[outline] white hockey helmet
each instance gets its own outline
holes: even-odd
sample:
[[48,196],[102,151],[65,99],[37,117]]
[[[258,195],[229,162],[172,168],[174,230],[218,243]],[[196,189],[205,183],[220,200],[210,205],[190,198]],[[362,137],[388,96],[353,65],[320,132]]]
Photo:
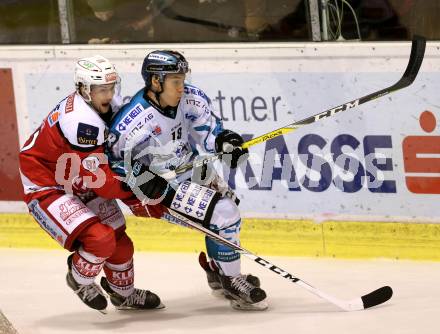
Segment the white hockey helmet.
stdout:
[[120,80],[118,74],[114,65],[107,59],[99,55],[95,55],[95,56],[84,58],[78,60],[75,66],[74,78],[75,86],[78,91],[80,87],[84,87],[84,91],[87,93],[88,97],[86,100],[90,101],[90,94],[92,85],[102,85],[115,83],[118,84]]

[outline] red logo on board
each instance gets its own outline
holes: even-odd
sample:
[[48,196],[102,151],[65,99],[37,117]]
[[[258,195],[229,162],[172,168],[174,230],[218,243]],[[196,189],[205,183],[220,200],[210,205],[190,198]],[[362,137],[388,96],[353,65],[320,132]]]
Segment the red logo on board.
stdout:
[[[404,163],[405,179],[408,190],[413,193],[424,194],[440,194],[440,136],[430,136],[425,135],[421,136],[406,136],[402,144]],[[433,132],[437,125],[436,116],[430,111],[423,111],[419,119],[420,126],[424,132],[429,133]]]

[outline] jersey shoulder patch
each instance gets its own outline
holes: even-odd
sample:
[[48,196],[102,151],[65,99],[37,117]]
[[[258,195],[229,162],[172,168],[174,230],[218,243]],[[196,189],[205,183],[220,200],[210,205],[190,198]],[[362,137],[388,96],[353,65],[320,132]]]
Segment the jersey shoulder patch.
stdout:
[[[58,103],[55,107],[49,114],[47,118],[48,123],[50,127],[52,127],[56,124],[58,123],[61,114],[66,113],[73,111],[74,105],[75,93],[72,93],[72,94],[68,96]],[[63,111],[64,108],[64,113]]]
[[[81,97],[76,94],[73,94],[63,101],[60,106],[61,112],[59,119],[59,127],[63,135],[69,142],[72,146],[80,148],[93,148],[104,143],[107,132],[105,123],[94,109],[91,108]],[[69,102],[73,109],[68,112],[70,109]],[[68,99],[72,96],[72,102]]]

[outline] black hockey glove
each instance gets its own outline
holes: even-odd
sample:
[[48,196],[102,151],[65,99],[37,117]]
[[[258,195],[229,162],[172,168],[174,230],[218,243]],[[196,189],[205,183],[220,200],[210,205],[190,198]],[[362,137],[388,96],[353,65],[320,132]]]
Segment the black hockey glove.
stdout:
[[238,134],[230,130],[225,130],[216,137],[215,146],[216,152],[220,152],[224,153],[221,159],[230,162],[230,168],[237,168],[238,164],[244,162],[248,157],[248,149],[243,149],[241,146],[244,142],[243,138]]
[[153,201],[153,204],[163,203],[164,204],[170,202],[174,195],[175,191],[164,178],[151,171],[148,167],[139,161],[133,159],[132,164],[132,168],[127,175],[126,182],[135,195],[141,200]]

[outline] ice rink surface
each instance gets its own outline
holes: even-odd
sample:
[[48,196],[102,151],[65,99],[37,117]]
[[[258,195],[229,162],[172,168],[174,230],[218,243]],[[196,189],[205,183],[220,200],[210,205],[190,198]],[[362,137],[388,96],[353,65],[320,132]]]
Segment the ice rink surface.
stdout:
[[360,296],[384,285],[390,285],[394,291],[393,299],[382,305],[365,311],[345,312],[281,277],[243,257],[243,272],[251,272],[260,277],[262,284],[268,295],[269,309],[263,312],[245,312],[231,309],[228,302],[210,295],[203,270],[198,266],[197,254],[135,253],[136,286],[149,289],[157,293],[167,307],[163,310],[143,311],[116,311],[110,304],[106,315],[87,308],[67,286],[65,282],[67,251],[0,249],[0,261],[2,268],[0,279],[0,309],[20,334],[111,333],[127,334],[136,333],[162,334],[181,333],[248,333],[252,334],[295,333],[413,334],[440,333],[440,263],[385,260],[343,260],[294,258],[262,256],[266,259],[322,290],[339,298],[350,299]]

